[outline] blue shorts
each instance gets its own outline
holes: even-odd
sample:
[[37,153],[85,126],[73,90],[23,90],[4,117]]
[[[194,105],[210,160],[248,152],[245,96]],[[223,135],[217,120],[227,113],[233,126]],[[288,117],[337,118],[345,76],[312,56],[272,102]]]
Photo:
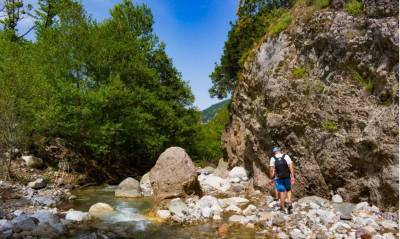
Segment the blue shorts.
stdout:
[[275,186],[278,192],[283,192],[292,190],[291,189],[291,182],[290,177],[286,178],[280,179],[275,179]]

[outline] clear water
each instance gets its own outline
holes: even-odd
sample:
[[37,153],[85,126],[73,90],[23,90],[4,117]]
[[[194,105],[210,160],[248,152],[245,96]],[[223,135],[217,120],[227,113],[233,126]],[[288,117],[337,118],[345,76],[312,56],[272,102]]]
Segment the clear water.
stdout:
[[75,225],[69,228],[66,238],[92,239],[95,233],[98,238],[123,238],[146,239],[168,239],[223,238],[243,239],[258,238],[265,238],[265,236],[257,236],[254,230],[238,226],[231,226],[226,234],[222,236],[217,233],[219,226],[224,222],[211,222],[194,225],[183,225],[167,223],[158,223],[151,220],[146,216],[148,212],[152,210],[154,204],[151,198],[139,198],[135,199],[123,198],[114,198],[114,186],[95,186],[82,189],[71,192],[78,197],[75,200],[67,202],[59,207],[64,210],[72,209],[83,211],[88,211],[91,205],[100,202],[110,204],[115,210],[115,212],[100,219],[93,220],[89,223],[79,225]]

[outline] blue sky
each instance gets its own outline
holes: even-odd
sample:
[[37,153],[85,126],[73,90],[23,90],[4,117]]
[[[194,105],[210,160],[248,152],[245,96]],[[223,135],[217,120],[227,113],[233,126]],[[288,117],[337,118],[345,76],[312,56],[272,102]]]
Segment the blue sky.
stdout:
[[[161,40],[165,42],[167,46],[166,51],[173,60],[176,67],[182,74],[184,80],[188,82],[196,98],[195,105],[202,109],[220,101],[209,97],[208,90],[211,86],[211,81],[209,76],[214,67],[214,63],[219,61],[230,26],[229,21],[234,21],[238,0],[136,0],[135,3],[144,3],[152,9],[155,23],[154,30]],[[120,1],[114,0],[83,0],[86,9],[93,17],[99,21],[109,16],[109,9]]]

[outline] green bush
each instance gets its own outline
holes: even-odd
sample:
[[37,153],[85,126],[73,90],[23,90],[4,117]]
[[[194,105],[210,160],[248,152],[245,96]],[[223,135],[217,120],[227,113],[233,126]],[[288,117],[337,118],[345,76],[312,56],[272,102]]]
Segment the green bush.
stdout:
[[348,13],[352,15],[356,15],[360,14],[363,10],[363,5],[361,1],[357,0],[349,0],[345,5],[345,9]]
[[296,67],[292,69],[292,73],[293,77],[298,79],[301,78],[305,77],[308,73],[308,69],[305,67]]
[[286,12],[279,18],[278,18],[276,22],[270,25],[269,30],[268,32],[273,36],[275,36],[286,29],[291,24],[293,17],[290,12]]
[[336,122],[328,120],[324,120],[326,121],[322,122],[322,128],[330,132],[335,132],[338,128],[337,124],[336,123]]
[[330,0],[314,0],[313,3],[313,5],[319,8],[324,8],[329,6],[330,4]]

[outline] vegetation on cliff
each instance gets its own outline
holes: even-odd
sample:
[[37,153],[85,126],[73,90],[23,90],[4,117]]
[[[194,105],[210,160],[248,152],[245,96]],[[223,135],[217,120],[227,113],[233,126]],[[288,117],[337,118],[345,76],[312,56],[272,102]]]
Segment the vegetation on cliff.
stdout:
[[239,73],[243,69],[244,63],[252,49],[257,45],[263,36],[268,33],[272,35],[277,34],[286,28],[291,23],[292,17],[286,9],[292,5],[294,1],[290,0],[273,1],[259,0],[240,0],[239,7],[237,13],[237,20],[231,24],[231,29],[228,34],[228,38],[225,43],[224,50],[219,63],[215,67],[211,75],[213,86],[209,91],[211,96],[221,98],[225,98],[232,92],[239,77]]

